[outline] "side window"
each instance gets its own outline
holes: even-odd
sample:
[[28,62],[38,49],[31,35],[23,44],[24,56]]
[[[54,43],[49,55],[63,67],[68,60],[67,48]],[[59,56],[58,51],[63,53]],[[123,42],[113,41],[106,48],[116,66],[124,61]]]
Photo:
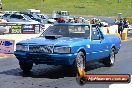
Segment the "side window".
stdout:
[[88,38],[90,38],[90,30],[89,26],[85,26],[85,36]]
[[92,30],[92,40],[100,40],[100,34],[99,29],[98,29],[95,27],[93,27]]

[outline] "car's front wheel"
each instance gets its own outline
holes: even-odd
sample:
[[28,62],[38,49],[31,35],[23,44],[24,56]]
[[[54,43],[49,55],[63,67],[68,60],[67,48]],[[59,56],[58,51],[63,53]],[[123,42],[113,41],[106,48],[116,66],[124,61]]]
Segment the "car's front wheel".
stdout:
[[32,69],[33,65],[33,63],[23,62],[19,62],[20,67],[23,71],[24,72],[28,72]]
[[[86,63],[85,56],[83,52],[81,50],[80,53],[79,51],[75,60],[75,67],[77,74],[79,71],[79,75],[83,75],[84,70],[85,72]],[[80,71],[81,71],[81,72],[80,73]]]
[[103,64],[108,67],[113,66],[115,62],[115,50],[116,49],[112,48],[110,53],[108,57],[103,60]]
[[83,70],[85,70],[85,56],[83,52],[81,51],[79,51],[77,55],[73,64],[74,65],[64,65],[63,68],[65,72],[69,72],[70,74],[68,75],[73,76],[79,75],[78,74],[78,69]]

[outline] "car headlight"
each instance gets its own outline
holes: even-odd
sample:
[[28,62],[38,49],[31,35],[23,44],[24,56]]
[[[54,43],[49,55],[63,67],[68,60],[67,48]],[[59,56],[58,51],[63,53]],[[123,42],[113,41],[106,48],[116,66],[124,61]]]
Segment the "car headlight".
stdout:
[[54,53],[70,53],[71,52],[71,48],[69,47],[54,47]]
[[29,51],[29,46],[27,45],[16,45],[16,50],[19,51]]

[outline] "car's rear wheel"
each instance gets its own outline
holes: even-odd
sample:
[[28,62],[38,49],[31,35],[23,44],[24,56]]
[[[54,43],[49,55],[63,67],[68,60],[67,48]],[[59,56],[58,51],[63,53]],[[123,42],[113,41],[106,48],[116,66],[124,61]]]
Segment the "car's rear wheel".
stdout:
[[115,62],[115,50],[116,49],[112,48],[110,53],[108,57],[103,60],[103,64],[108,67],[113,66]]
[[20,67],[23,71],[24,72],[30,72],[30,71],[32,68],[33,67],[33,63],[23,62],[19,62]]

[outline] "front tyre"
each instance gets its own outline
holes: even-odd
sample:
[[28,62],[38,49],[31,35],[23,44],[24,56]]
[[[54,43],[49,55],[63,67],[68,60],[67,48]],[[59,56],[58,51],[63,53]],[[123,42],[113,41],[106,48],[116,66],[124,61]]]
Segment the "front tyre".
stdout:
[[63,66],[64,72],[69,72],[67,73],[71,76],[77,76],[78,74],[78,68],[85,70],[85,56],[83,52],[82,51],[78,52],[78,53],[73,64],[74,65],[65,65]]
[[108,57],[103,60],[103,64],[108,67],[110,67],[114,65],[115,61],[115,50],[116,49],[112,48],[110,53]]
[[23,71],[24,72],[30,72],[30,71],[32,68],[33,67],[33,63],[23,62],[19,62],[20,67]]
[[[82,71],[83,73],[85,71],[86,63],[85,56],[83,52],[81,50],[79,53],[78,51],[77,57],[75,59],[75,66],[76,74],[79,75],[83,75]],[[80,73],[80,70],[82,74],[78,74]]]

